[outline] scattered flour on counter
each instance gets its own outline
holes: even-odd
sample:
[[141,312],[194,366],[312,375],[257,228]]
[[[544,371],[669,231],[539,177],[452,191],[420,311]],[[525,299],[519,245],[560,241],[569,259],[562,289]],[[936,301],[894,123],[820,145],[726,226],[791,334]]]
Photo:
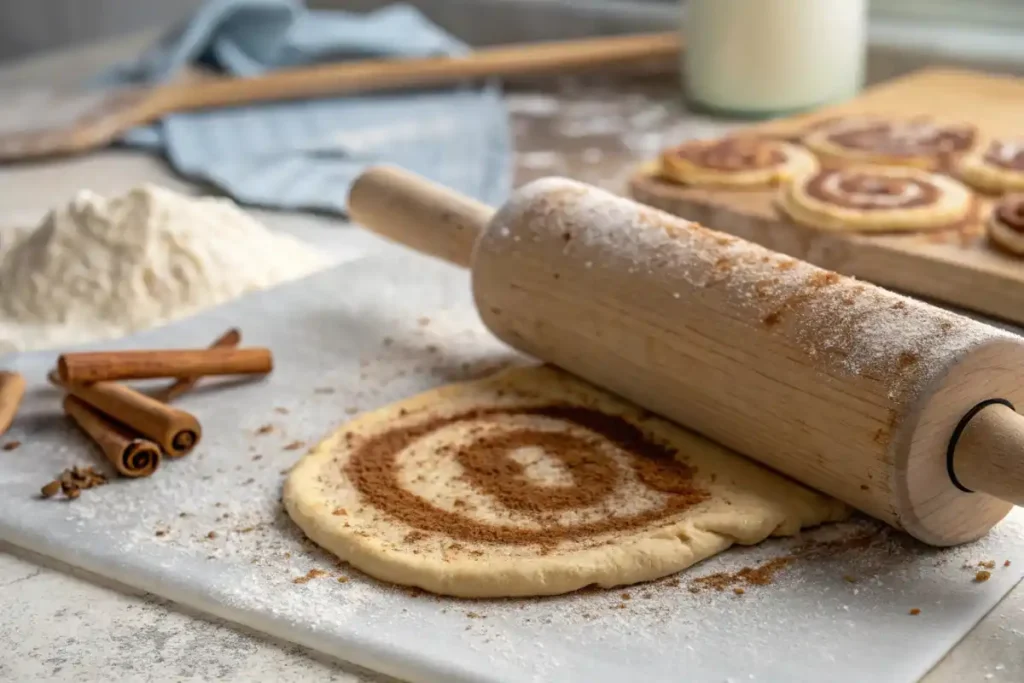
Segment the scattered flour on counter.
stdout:
[[290,237],[274,234],[227,199],[189,197],[152,185],[142,185],[119,197],[107,198],[87,190],[80,191],[70,202],[49,212],[37,228],[0,253],[0,353],[114,338],[164,323],[231,300],[250,292],[302,277],[325,268],[330,261],[318,251]]

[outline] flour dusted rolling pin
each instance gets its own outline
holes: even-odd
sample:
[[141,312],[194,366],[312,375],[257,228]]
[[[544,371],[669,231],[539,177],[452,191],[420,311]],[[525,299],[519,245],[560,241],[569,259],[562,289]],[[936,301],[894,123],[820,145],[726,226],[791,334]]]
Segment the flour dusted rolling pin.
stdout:
[[520,189],[498,212],[399,170],[378,167],[361,176],[349,198],[352,218],[379,233],[472,270],[474,299],[484,322],[494,334],[517,349],[556,364],[935,545],[951,545],[980,537],[1024,497],[1024,418],[1010,407],[1024,404],[1024,340],[984,324],[796,260],[576,182],[555,178],[539,180]]

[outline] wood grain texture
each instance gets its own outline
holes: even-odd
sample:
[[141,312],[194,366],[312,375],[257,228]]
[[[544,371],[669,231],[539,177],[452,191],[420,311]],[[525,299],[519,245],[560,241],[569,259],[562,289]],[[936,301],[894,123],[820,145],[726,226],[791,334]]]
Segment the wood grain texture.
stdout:
[[[998,397],[1023,406],[1024,341],[1000,330],[820,268],[567,179],[547,178],[521,187],[487,225],[473,212],[463,216],[465,230],[455,233],[459,263],[471,261],[474,299],[483,323],[509,346],[552,363],[931,543],[946,546],[981,537],[1013,507],[1007,500],[987,493],[986,482],[973,494],[958,489],[946,473],[946,450],[956,426],[977,403]],[[410,174],[388,172],[375,171],[378,189],[361,194],[362,219],[368,226],[433,256],[448,250],[453,239],[451,213],[461,215],[458,196]],[[961,454],[967,459],[986,459],[989,453],[968,443]],[[1024,435],[1024,416],[1010,415]],[[982,439],[991,438],[991,425],[981,424]],[[469,234],[480,235],[471,251]],[[398,215],[387,208],[400,203]]]
[[[956,425],[973,406],[988,398],[1004,398],[1019,405],[1024,393],[1017,368],[1024,367],[1024,343],[1000,331],[870,285],[847,281],[807,264],[565,180],[549,178],[521,188],[484,232],[473,256],[474,295],[482,320],[493,333],[515,348],[551,362],[933,544],[950,545],[979,538],[1011,509],[1011,504],[990,494],[960,492],[946,474],[946,449]],[[919,362],[912,350],[946,343],[953,328],[961,340]],[[863,328],[871,311],[880,311],[873,322],[888,329],[867,335]],[[851,326],[841,315],[864,301]],[[777,278],[797,285],[775,291]],[[915,325],[896,323],[910,315]],[[834,282],[820,288],[807,283]]]
[[469,267],[474,246],[480,233],[494,214],[494,210],[487,205],[430,182],[400,168],[377,166],[362,173],[351,188],[347,203],[350,216],[356,222],[384,237],[410,247],[420,252],[463,267]]
[[1021,465],[1021,445],[1024,441],[1024,422],[1019,414],[1007,406],[998,403],[984,408],[968,423],[960,438],[954,460],[956,474],[964,486],[973,490],[984,490],[1019,505],[1024,504],[1024,469]]
[[[657,178],[649,166],[639,170],[631,180],[630,191],[634,199],[835,271],[903,291],[932,298],[1024,325],[1024,262],[992,246],[984,234],[984,217],[991,206],[991,199],[979,196],[978,218],[961,229],[934,233],[869,235],[828,233],[794,223],[776,209],[774,190],[742,191],[684,187]],[[806,115],[759,125],[750,130],[775,135],[792,136],[817,121],[844,114],[875,114],[902,117],[932,115],[943,121],[964,121],[978,125],[983,146],[991,137],[1024,135],[1024,80],[951,70],[925,70],[871,89],[855,100]]]
[[282,70],[247,79],[217,79],[197,84],[162,86],[157,98],[163,111],[177,111],[211,107],[234,106],[247,103],[441,85],[487,77],[506,77],[571,72],[598,68],[611,69],[677,59],[681,49],[681,39],[677,32],[592,38],[573,41],[532,43],[483,48],[461,56],[395,59],[377,59],[351,63],[334,63]]

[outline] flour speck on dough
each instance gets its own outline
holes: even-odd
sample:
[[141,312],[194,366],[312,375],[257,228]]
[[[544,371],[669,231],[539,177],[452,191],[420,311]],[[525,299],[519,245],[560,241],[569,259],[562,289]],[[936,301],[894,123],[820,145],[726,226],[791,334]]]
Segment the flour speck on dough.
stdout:
[[225,198],[192,198],[153,185],[143,185],[111,199],[85,189],[47,215],[36,229],[0,253],[0,353],[114,338],[170,321],[237,298],[244,294],[308,275],[329,265],[329,260],[316,250],[289,237],[273,233]]

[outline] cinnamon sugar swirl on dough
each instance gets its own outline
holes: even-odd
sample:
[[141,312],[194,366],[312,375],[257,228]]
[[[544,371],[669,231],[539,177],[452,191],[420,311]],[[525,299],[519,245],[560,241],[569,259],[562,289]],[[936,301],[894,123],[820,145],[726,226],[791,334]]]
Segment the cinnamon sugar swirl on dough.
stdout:
[[760,188],[778,184],[794,177],[814,172],[818,166],[813,155],[798,146],[775,140],[751,137],[728,137],[715,140],[694,140],[664,151],[660,160],[660,174],[663,178],[687,185],[744,188]]
[[290,516],[312,540],[371,576],[444,594],[467,597],[556,595],[593,584],[608,587],[655,579],[679,571],[736,543],[753,544],[773,535],[790,535],[804,527],[846,517],[847,507],[553,368],[534,367],[508,370],[487,379],[446,386],[355,418],[305,456],[291,472],[284,488],[284,503]]
[[948,177],[912,168],[865,166],[823,170],[788,186],[779,197],[778,206],[796,222],[820,229],[875,232],[936,230],[956,227],[971,217],[974,207],[973,195],[964,185]]
[[983,151],[965,157],[957,169],[961,178],[966,182],[982,191],[994,194],[1024,191],[1024,139],[1002,139],[992,141]]
[[992,241],[1005,250],[1016,255],[1024,256],[1024,194],[1004,196],[995,206],[986,225],[988,236]]
[[926,118],[894,119],[872,116],[834,118],[814,126],[803,138],[803,144],[820,157],[824,165],[840,166],[848,163],[909,166],[930,170],[946,169],[957,159],[971,150],[975,143],[977,134],[976,128],[970,124],[941,124]]

